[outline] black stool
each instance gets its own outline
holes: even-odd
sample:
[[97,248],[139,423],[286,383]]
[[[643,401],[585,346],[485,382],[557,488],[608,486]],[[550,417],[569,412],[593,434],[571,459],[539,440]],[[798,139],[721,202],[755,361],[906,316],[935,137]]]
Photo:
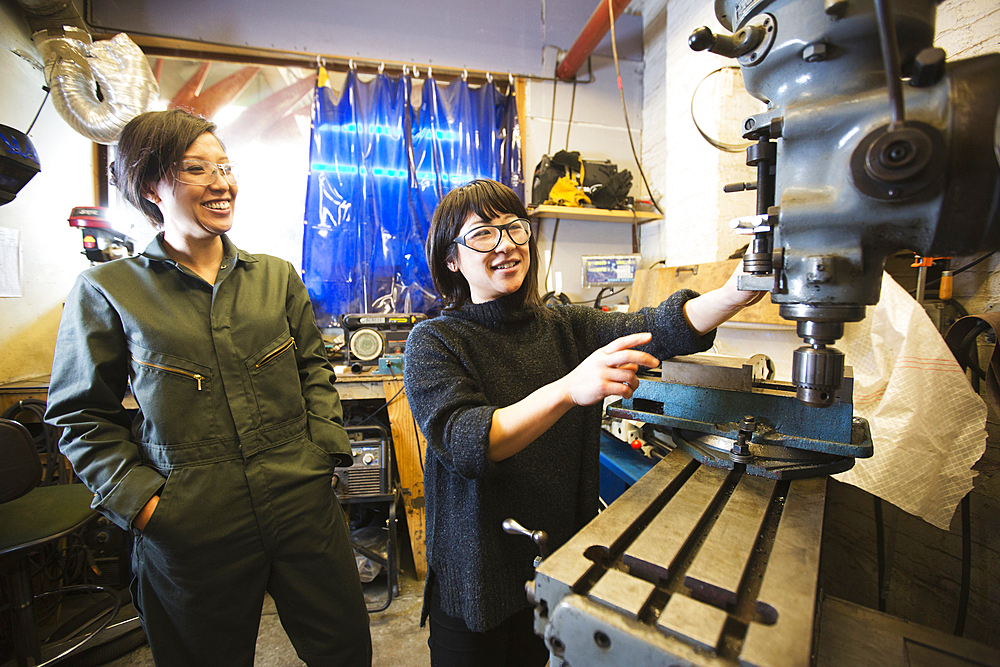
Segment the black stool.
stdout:
[[[37,487],[43,470],[31,435],[21,423],[0,418],[0,570],[10,604],[14,645],[18,666],[27,666],[30,657],[38,667],[52,663],[79,649],[108,625],[118,612],[121,600],[111,588],[93,585],[69,586],[37,595],[33,595],[27,557],[37,548],[77,530],[98,514],[89,506],[94,496],[84,484],[71,484]],[[97,627],[80,638],[41,646],[33,603],[39,599],[69,592],[104,593],[112,598],[112,604],[102,608],[97,615],[100,620]]]

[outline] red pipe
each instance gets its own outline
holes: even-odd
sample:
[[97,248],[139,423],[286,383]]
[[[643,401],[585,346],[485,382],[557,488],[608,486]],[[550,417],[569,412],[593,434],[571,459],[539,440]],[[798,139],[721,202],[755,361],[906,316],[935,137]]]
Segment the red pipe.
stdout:
[[556,77],[563,80],[571,80],[576,74],[579,69],[608,32],[611,26],[608,8],[608,1],[612,3],[615,21],[619,17],[631,0],[601,0],[585,26],[557,69]]

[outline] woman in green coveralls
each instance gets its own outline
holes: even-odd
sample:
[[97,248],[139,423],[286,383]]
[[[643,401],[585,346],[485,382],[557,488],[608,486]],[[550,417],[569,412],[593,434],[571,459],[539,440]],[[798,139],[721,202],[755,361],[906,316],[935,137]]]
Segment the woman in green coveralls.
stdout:
[[429,617],[431,659],[433,667],[527,667],[544,665],[549,652],[532,630],[533,616],[523,584],[533,578],[532,559],[538,552],[529,540],[502,532],[503,519],[512,518],[531,530],[546,530],[551,548],[557,548],[598,513],[599,443],[602,398],[633,395],[638,366],[654,367],[667,357],[709,349],[717,326],[763,294],[737,291],[735,273],[725,286],[702,295],[683,289],[656,307],[625,314],[575,306],[543,308],[538,292],[538,253],[523,204],[512,190],[494,181],[479,180],[453,190],[443,198],[434,215],[427,241],[427,256],[434,283],[447,305],[441,316],[418,324],[408,336],[404,372],[408,401],[429,445],[424,468],[428,573],[423,618]]
[[[228,239],[237,191],[235,170],[209,121],[178,110],[140,114],[123,129],[112,169],[115,187],[161,231],[141,255],[92,267],[81,274],[66,301],[55,350],[46,420],[64,430],[60,448],[95,495],[93,506],[116,524],[134,533],[132,595],[159,667],[252,665],[265,591],[273,597],[280,619],[300,658],[312,666],[371,665],[371,643],[368,618],[344,516],[329,486],[334,466],[352,462],[339,397],[306,289],[290,262],[240,250]],[[140,410],[131,418],[121,405],[129,386]]]

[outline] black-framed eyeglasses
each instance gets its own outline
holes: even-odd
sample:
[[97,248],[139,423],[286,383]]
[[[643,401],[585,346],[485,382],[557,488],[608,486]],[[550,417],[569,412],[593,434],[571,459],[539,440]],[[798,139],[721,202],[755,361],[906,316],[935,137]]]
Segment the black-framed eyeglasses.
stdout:
[[232,185],[236,185],[238,172],[236,164],[232,162],[220,164],[205,160],[190,158],[184,158],[178,163],[175,176],[177,180],[183,183],[194,185],[210,185],[215,182],[220,171],[226,181]]
[[531,230],[529,221],[521,217],[503,225],[483,225],[475,228],[456,238],[451,242],[463,245],[475,251],[483,253],[491,252],[499,246],[504,231],[506,231],[511,241],[516,245],[523,245],[528,242],[531,235]]

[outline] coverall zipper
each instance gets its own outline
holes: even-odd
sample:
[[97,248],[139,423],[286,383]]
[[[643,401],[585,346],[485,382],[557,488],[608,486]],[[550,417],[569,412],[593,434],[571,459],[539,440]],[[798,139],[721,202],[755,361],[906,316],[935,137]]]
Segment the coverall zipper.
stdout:
[[255,364],[255,368],[259,368],[267,363],[291,347],[296,347],[295,344],[294,338],[290,338],[286,343],[266,355],[260,361]]
[[140,360],[133,356],[132,359],[139,364],[176,374],[191,378],[197,381],[197,390],[202,391],[202,381],[206,378],[203,375],[175,368]]

